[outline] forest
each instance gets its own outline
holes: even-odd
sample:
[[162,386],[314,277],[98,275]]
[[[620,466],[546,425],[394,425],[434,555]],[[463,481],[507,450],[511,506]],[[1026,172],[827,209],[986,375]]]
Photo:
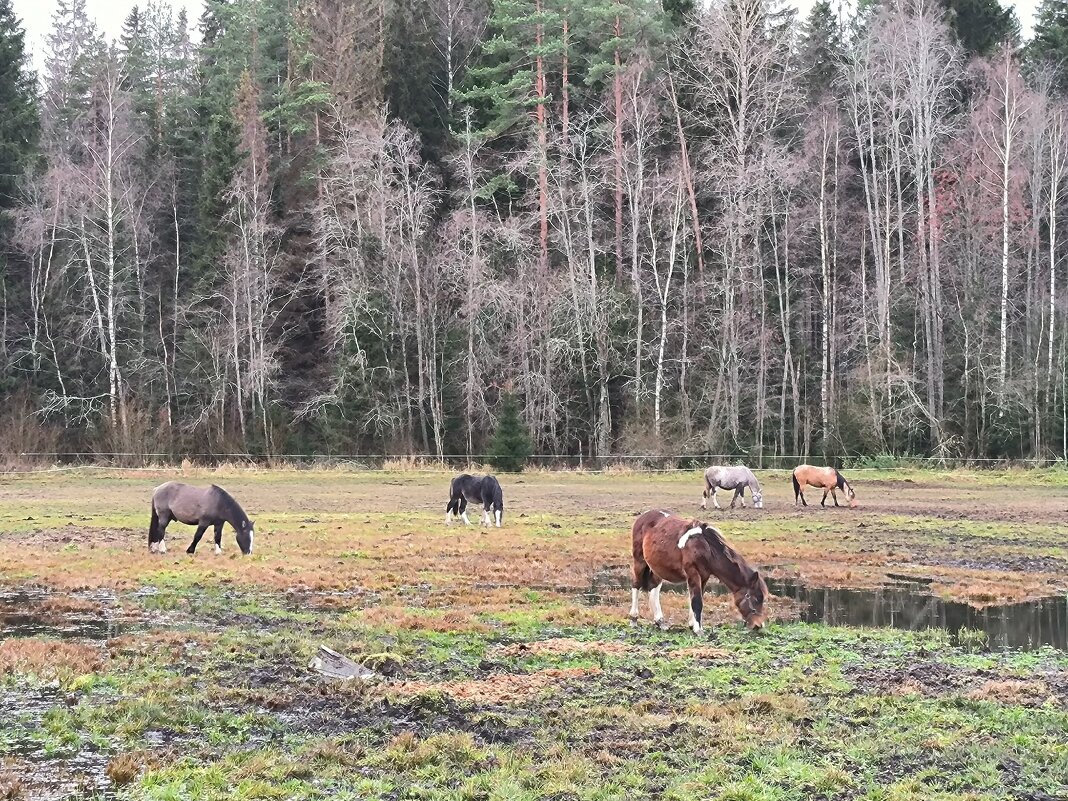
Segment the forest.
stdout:
[[867,0],[854,9],[819,0],[805,17],[775,0],[207,0],[197,21],[158,0],[132,10],[117,41],[105,41],[81,0],[60,0],[37,72],[10,0],[0,0],[0,446],[3,453],[284,454],[483,455],[503,407],[516,400],[536,454],[709,454],[1026,459],[1068,459],[1068,0],[1043,0],[1027,41],[1012,10],[995,0]]

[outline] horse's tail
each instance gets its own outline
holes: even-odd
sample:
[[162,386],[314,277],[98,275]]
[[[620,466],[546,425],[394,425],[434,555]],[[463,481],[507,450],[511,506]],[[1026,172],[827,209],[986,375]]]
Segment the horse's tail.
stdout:
[[150,545],[159,542],[162,538],[159,532],[159,516],[153,503],[151,514],[150,525],[148,535],[148,540]]
[[503,510],[504,506],[503,495],[503,490],[498,480],[494,477],[493,500],[494,505],[498,509]]
[[835,470],[836,485],[838,489],[846,490],[846,481],[843,475],[836,469]]
[[795,502],[799,496],[801,492],[801,487],[796,474],[792,474],[792,482],[795,494]]

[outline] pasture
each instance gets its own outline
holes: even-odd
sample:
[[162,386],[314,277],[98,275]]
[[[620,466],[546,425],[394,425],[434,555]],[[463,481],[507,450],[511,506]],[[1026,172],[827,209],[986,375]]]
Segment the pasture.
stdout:
[[[501,477],[506,505],[502,529],[444,524],[449,472],[231,471],[92,472],[5,477],[0,490],[0,799],[557,799],[879,799],[1013,799],[1043,801],[1068,798],[1068,652],[1050,646],[1008,651],[980,632],[825,626],[798,600],[774,599],[764,633],[747,633],[730,599],[706,592],[704,636],[688,631],[686,595],[664,592],[668,631],[654,629],[644,595],[639,627],[628,625],[630,525],[638,512],[657,506],[706,520],[767,577],[807,589],[853,587],[881,605],[903,586],[925,598],[984,607],[1052,599],[1046,630],[1068,625],[1057,609],[1068,591],[1068,474],[1042,471],[1002,474],[844,471],[857,492],[858,508],[819,508],[820,492],[808,491],[809,508],[795,510],[789,473],[760,471],[765,509],[700,510],[702,475],[536,473]],[[171,478],[226,487],[256,522],[255,553],[242,557],[227,526],[221,553],[185,554],[194,529],[172,523],[166,555],[147,552],[151,488]],[[326,645],[380,673],[369,683],[330,681],[307,668],[319,645]]]

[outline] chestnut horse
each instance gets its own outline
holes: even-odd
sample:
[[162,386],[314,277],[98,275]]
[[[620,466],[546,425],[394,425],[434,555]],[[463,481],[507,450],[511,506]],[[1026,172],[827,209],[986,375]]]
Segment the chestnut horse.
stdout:
[[664,582],[686,582],[690,593],[690,618],[688,624],[696,634],[700,635],[704,588],[710,576],[718,578],[732,594],[736,606],[750,628],[761,629],[766,621],[765,605],[769,594],[763,578],[735,551],[723,539],[717,530],[697,520],[688,521],[659,510],[653,510],[639,516],[632,526],[632,604],[629,615],[633,623],[639,618],[638,598],[640,589],[647,592],[655,623],[664,629],[664,618],[659,599],[661,587]]
[[856,507],[857,503],[854,490],[838,470],[832,467],[819,467],[806,464],[802,464],[793,470],[792,478],[795,495],[795,508],[799,499],[803,505],[807,507],[807,502],[804,497],[803,489],[806,485],[825,489],[820,506],[824,506],[829,491],[836,507],[840,505],[837,499],[836,490],[841,489],[848,494],[850,508]]

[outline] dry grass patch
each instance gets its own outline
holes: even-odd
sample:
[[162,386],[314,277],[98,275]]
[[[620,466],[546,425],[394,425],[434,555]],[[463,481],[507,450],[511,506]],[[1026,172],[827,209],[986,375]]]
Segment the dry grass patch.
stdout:
[[402,608],[381,606],[360,611],[359,620],[369,625],[384,626],[406,630],[448,633],[462,632],[471,633],[488,633],[492,629],[487,625],[477,620],[474,615],[457,610],[444,612],[430,611],[415,612]]
[[1008,705],[1032,707],[1041,705],[1051,698],[1055,699],[1046,683],[1040,680],[1021,680],[1008,679],[1004,680],[989,680],[977,688],[968,693],[969,700],[990,701]]
[[0,770],[0,801],[14,801],[23,797],[24,785],[22,777],[16,772],[9,770]]
[[462,700],[485,703],[495,703],[527,700],[533,694],[558,683],[601,673],[599,668],[568,668],[564,669],[550,669],[523,674],[499,674],[485,679],[462,682],[439,682],[409,681],[397,683],[387,688],[387,694],[404,695],[416,695],[437,692]]
[[208,648],[218,640],[219,635],[215,633],[196,633],[160,630],[123,635],[108,640],[106,644],[109,653],[115,657],[129,657],[155,655],[165,651],[173,658],[178,658],[189,647]]
[[99,650],[87,645],[35,638],[20,638],[0,641],[0,674],[29,674],[44,678],[56,678],[61,675],[74,675],[95,672],[103,666],[103,659]]
[[545,640],[514,644],[497,648],[496,652],[503,656],[553,656],[574,653],[599,653],[609,655],[623,655],[631,652],[634,648],[623,643],[606,641],[582,641],[570,638],[555,638]]
[[136,781],[143,771],[153,769],[159,766],[160,762],[152,752],[138,750],[117,755],[110,760],[105,769],[105,774],[116,787],[128,785]]

